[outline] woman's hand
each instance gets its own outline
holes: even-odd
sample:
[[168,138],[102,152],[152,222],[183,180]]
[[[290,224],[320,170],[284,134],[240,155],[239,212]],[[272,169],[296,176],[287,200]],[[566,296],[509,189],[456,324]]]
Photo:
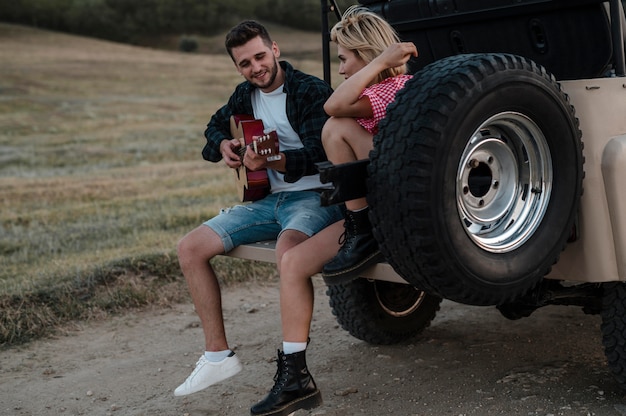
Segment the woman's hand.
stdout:
[[388,47],[377,57],[373,60],[379,62],[381,67],[385,69],[398,67],[407,63],[410,58],[419,56],[416,46],[411,42],[394,43]]
[[324,108],[327,114],[331,116],[342,117],[372,117],[372,111],[371,103],[367,97],[360,97],[363,90],[370,85],[382,71],[400,66],[404,64],[413,56],[418,56],[418,52],[416,46],[411,42],[394,43],[389,46],[379,55],[338,86],[326,102]]

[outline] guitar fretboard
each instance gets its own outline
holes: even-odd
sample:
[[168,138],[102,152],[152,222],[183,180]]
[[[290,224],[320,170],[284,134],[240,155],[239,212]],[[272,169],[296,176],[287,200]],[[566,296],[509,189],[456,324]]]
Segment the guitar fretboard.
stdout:
[[274,149],[260,146],[260,144],[269,140],[273,140],[270,134],[265,135],[256,137],[251,144],[250,142],[248,145],[240,147],[237,152],[241,160],[243,160],[247,147],[252,147],[255,152],[256,153],[262,156],[269,155],[268,161],[276,160],[281,159],[279,155],[277,159],[276,156],[272,157],[271,155],[274,153]]

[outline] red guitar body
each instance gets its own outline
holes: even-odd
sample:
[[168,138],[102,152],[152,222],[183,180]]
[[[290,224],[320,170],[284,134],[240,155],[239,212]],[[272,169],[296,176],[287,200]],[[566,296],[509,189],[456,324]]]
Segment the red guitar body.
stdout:
[[[233,115],[231,118],[231,136],[240,140],[242,145],[241,156],[245,153],[246,148],[250,146],[259,154],[268,156],[268,158],[279,154],[279,150],[278,139],[275,131],[265,134],[263,122],[249,115]],[[235,170],[239,197],[242,202],[259,200],[269,194],[270,190],[270,185],[266,170],[251,171],[242,165]]]

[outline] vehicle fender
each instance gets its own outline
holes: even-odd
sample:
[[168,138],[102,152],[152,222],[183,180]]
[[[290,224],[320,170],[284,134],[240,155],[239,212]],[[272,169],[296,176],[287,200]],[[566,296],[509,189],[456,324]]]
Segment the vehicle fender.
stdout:
[[616,257],[616,264],[620,276],[626,276],[626,134],[612,139],[607,144],[603,152],[601,166],[606,195],[610,221],[612,226]]

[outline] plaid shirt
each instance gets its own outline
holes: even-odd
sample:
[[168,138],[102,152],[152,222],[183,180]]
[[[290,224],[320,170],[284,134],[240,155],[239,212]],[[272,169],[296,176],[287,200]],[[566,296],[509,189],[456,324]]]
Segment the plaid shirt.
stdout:
[[[321,130],[328,117],[322,107],[332,92],[331,87],[325,82],[320,79],[296,70],[287,61],[281,61],[280,65],[285,71],[284,91],[287,95],[286,110],[288,119],[292,127],[298,134],[303,145],[301,149],[285,150],[286,164],[285,181],[291,183],[296,182],[304,176],[318,174],[315,163],[327,160],[321,141]],[[218,145],[225,139],[230,139],[230,117],[234,114],[253,114],[251,94],[255,87],[247,81],[237,86],[228,103],[219,109],[211,118],[204,133],[207,142],[202,152],[203,158],[214,163],[223,159]]]
[[372,107],[373,117],[369,118],[357,118],[356,121],[371,134],[376,134],[378,131],[378,124],[386,115],[386,109],[389,104],[393,102],[398,91],[403,88],[405,84],[413,76],[404,74],[394,77],[390,77],[378,83],[365,88],[359,97],[368,96]]

